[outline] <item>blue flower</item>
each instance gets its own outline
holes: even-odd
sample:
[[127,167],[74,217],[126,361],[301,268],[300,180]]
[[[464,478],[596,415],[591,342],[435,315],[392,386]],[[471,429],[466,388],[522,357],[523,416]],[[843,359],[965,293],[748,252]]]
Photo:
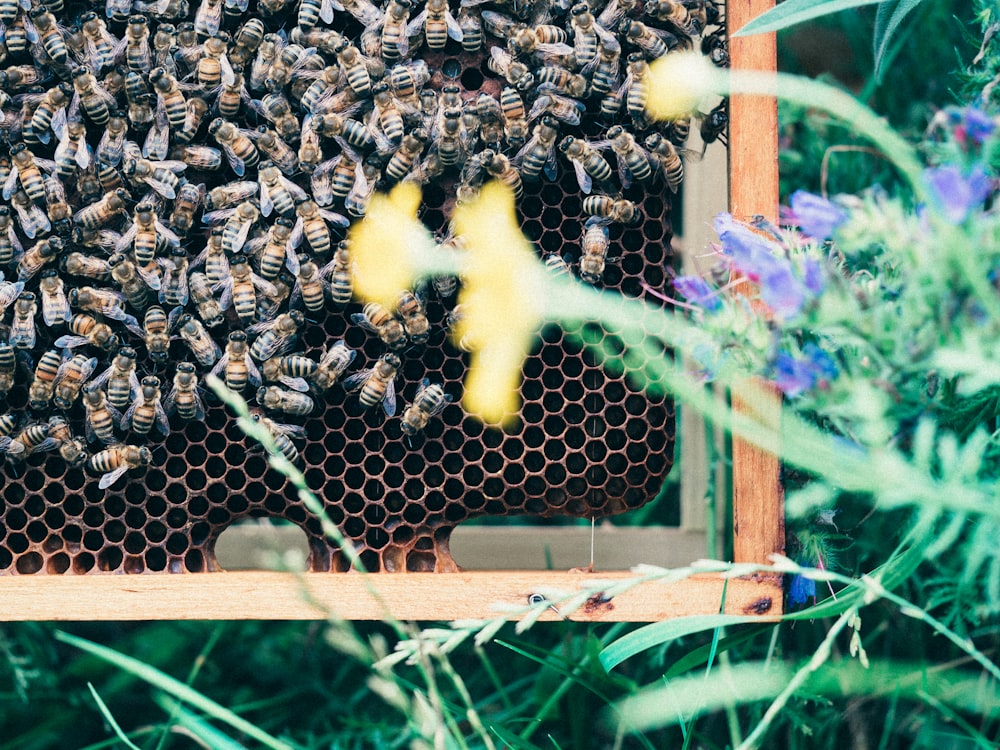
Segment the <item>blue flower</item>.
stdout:
[[816,239],[825,240],[831,237],[835,229],[846,221],[848,217],[845,211],[832,202],[820,196],[799,189],[793,193],[790,199],[791,207],[794,218],[803,233]]
[[775,381],[781,391],[791,398],[817,387],[824,387],[838,375],[838,369],[831,356],[810,341],[803,348],[802,356],[798,358],[783,350],[778,352],[774,365]]
[[785,260],[772,259],[773,261],[764,268],[759,279],[761,298],[776,314],[785,319],[792,318],[800,312],[807,299],[806,289],[802,282],[793,274],[791,264]]
[[674,288],[692,303],[700,306],[711,312],[715,312],[722,306],[714,289],[700,276],[679,276],[672,281]]
[[816,599],[816,581],[805,577],[801,575],[796,575],[793,578],[789,587],[788,598],[788,602],[789,606],[794,607],[805,605],[809,598]]
[[922,175],[932,197],[947,221],[954,224],[960,224],[964,222],[972,210],[982,205],[992,190],[992,181],[981,164],[975,164],[967,174],[963,173],[959,167],[952,165],[926,169]]
[[720,238],[722,245],[722,252],[731,259],[731,263],[752,281],[759,280],[762,265],[766,264],[781,250],[780,246],[755,232],[745,225],[736,221],[729,213],[722,213],[717,216],[714,222],[714,227]]
[[981,146],[986,139],[992,134],[995,129],[995,124],[990,116],[981,110],[975,107],[966,107],[963,112],[962,123],[960,127],[962,132],[966,138],[972,141],[977,145]]

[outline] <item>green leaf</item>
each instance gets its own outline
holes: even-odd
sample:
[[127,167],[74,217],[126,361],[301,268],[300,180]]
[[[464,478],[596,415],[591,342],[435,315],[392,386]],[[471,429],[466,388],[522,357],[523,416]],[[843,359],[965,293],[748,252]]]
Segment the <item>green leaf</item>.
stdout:
[[601,664],[609,672],[627,658],[681,637],[711,629],[752,622],[760,623],[761,618],[757,616],[727,615],[699,615],[658,622],[642,627],[616,640],[601,651],[600,658]]
[[139,660],[120,653],[112,649],[62,631],[54,631],[55,639],[102,659],[189,704],[208,715],[253,738],[262,746],[277,750],[295,750],[293,745],[282,741],[265,732],[257,726],[176,679]]
[[131,750],[141,750],[128,737],[115,719],[110,710],[98,693],[92,684],[88,681],[87,685],[102,715],[120,740]]
[[890,42],[903,19],[924,0],[887,0],[878,9],[876,17],[874,35],[874,47],[875,77],[877,81],[881,81],[884,72],[894,55],[887,54]]
[[154,698],[155,702],[173,717],[173,723],[195,738],[205,747],[215,750],[246,750],[246,746],[234,740],[179,703],[162,694],[158,694]]
[[880,3],[887,0],[789,0],[752,20],[734,34],[734,36],[744,36],[781,30],[821,16],[852,8]]

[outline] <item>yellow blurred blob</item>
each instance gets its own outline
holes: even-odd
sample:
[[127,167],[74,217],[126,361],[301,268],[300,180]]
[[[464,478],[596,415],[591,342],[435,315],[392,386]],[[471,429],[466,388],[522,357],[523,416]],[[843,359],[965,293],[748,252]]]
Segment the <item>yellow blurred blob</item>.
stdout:
[[432,235],[416,217],[421,195],[419,187],[412,183],[400,183],[388,194],[376,194],[372,196],[364,219],[352,226],[348,234],[351,257],[354,264],[354,286],[356,294],[365,300],[378,302],[389,309],[393,309],[400,291],[411,288],[418,273],[418,256],[421,251],[433,249],[435,245]]
[[491,182],[484,186],[476,199],[455,209],[453,224],[466,249],[459,302],[462,306],[463,316],[457,327],[456,336],[470,342],[472,349],[470,367],[465,386],[464,408],[491,424],[502,425],[514,418],[519,407],[518,390],[523,362],[529,352],[542,317],[540,266],[529,243],[523,235],[516,220],[514,196],[510,189],[498,182]]
[[715,67],[706,56],[690,51],[682,51],[668,54],[650,63],[650,83],[646,109],[657,120],[669,120],[692,114],[704,98],[725,88],[725,74]]

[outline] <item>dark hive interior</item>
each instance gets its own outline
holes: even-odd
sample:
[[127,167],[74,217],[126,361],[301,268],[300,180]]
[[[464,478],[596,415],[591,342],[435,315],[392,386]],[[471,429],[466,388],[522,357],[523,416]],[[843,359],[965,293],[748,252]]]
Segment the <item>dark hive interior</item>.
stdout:
[[[456,299],[429,286],[424,292],[431,333],[428,344],[405,347],[396,380],[398,412],[389,418],[377,407],[366,409],[339,383],[311,394],[318,404],[308,415],[268,414],[276,422],[301,427],[305,437],[291,439],[308,483],[371,571],[454,571],[448,547],[450,532],[461,521],[482,515],[603,516],[639,507],[656,495],[673,461],[674,411],[671,400],[652,398],[632,387],[624,376],[608,374],[575,339],[554,326],[546,327],[523,369],[521,420],[505,432],[485,427],[459,405],[468,356],[454,347],[445,332]],[[87,416],[79,396],[66,408],[28,404],[35,363],[67,332],[65,323],[46,324],[42,312],[42,272],[24,273],[16,257],[3,268],[8,285],[22,278],[24,291],[38,295],[35,343],[18,347],[12,381],[0,398],[0,413],[8,418],[0,470],[0,574],[215,571],[214,544],[221,532],[239,519],[267,515],[300,525],[309,538],[311,571],[346,571],[347,559],[321,534],[320,525],[256,445],[244,436],[230,411],[205,391],[203,420],[170,415],[167,435],[115,426],[109,442],[89,442],[77,463],[43,427],[53,416],[67,420],[72,436],[83,438]],[[618,173],[594,191],[635,202],[640,214],[636,224],[608,223],[608,260],[599,286],[637,298],[664,289],[669,273],[672,193],[655,168],[651,179],[622,189]],[[524,183],[518,206],[520,225],[542,254],[564,256],[577,276],[585,221],[583,197],[571,162],[559,154],[556,178]],[[410,57],[425,60],[433,73],[424,88],[439,92],[446,84],[457,84],[466,103],[484,93],[496,98],[507,83],[486,64],[491,48],[505,41],[487,33],[480,51],[467,51],[453,38],[440,50],[428,50],[421,33],[411,39]],[[386,347],[352,320],[363,304],[338,305],[328,296],[320,310],[308,311],[290,353],[317,360],[340,338],[358,354],[343,377],[374,365]],[[137,355],[137,377],[156,375],[167,397],[179,362],[193,362],[200,379],[213,367],[196,360],[186,342],[175,335],[165,364],[151,361],[144,338],[111,317],[104,320]],[[433,231],[445,234],[457,187],[470,173],[457,165],[424,180],[421,220]],[[583,96],[580,123],[560,122],[559,134],[600,142],[611,124],[624,123],[640,140],[653,130],[631,118],[625,107],[611,120],[600,118],[600,96]],[[441,385],[454,399],[415,436],[403,435],[400,417],[424,379]],[[287,34],[297,25],[298,2],[268,14],[251,2],[246,10],[224,7],[219,26],[235,37],[249,18],[262,17],[266,31]],[[7,52],[6,66],[35,67],[43,92],[74,75],[29,47],[26,52]],[[128,196],[126,209],[101,227],[123,233],[150,188],[127,174],[128,152],[115,169]],[[102,454],[111,445],[147,446],[150,464],[127,470],[104,490],[98,482],[119,464]],[[19,72],[4,78],[6,132],[11,145],[23,137],[13,116],[30,103]],[[163,24],[195,19],[204,6],[166,3],[132,8],[146,16],[151,36]],[[127,24],[107,16],[105,7],[68,3],[51,11],[72,33],[92,9],[120,39]],[[188,166],[179,179],[212,188],[238,179],[226,157],[216,170]],[[630,47],[623,30],[630,21],[643,19],[683,38],[679,27],[654,19],[640,4],[625,11],[614,35],[622,41],[622,73]],[[80,244],[68,232],[62,251],[41,269],[60,268],[59,257],[76,251],[105,260],[116,248]],[[178,243],[190,262],[204,249],[208,233],[198,208],[194,228]],[[34,243],[59,235],[59,225],[26,238],[25,217],[12,207],[13,231],[29,254]],[[224,352],[229,332],[248,327],[230,307],[223,322],[207,330]],[[363,29],[351,13],[337,9],[330,27],[357,43]],[[116,353],[86,343],[72,352],[97,359],[91,379],[107,369]],[[485,4],[468,8],[507,14],[518,23],[530,19],[539,8]],[[73,213],[93,202],[74,177],[62,180]],[[117,291],[116,282],[72,275],[60,270],[66,291],[88,285]],[[232,122],[249,129],[268,123],[263,113],[244,102]],[[470,142],[469,159],[488,146],[513,159],[520,147],[505,136],[493,144]],[[287,96],[295,119],[307,129],[310,113],[302,111],[292,83],[271,90]],[[82,107],[87,143],[96,150],[104,131]],[[359,147],[368,162],[383,170],[393,149]],[[47,143],[27,141],[37,159],[58,158],[55,136]],[[191,143],[218,148],[208,129],[212,112],[199,125]],[[10,341],[17,324],[14,300],[3,315],[3,341]],[[160,221],[169,222],[174,200],[154,196]],[[278,213],[257,220],[250,236],[265,235]],[[322,137],[323,160],[339,154],[341,143]],[[310,175],[295,168],[286,176],[309,192]],[[337,54],[322,49],[306,55],[336,67]],[[551,23],[569,27],[567,8],[554,8]],[[130,123],[128,138],[141,146],[147,131]],[[183,92],[212,104],[215,95],[195,87]],[[530,87],[523,92],[528,109],[542,93]],[[322,266],[332,256],[300,247]],[[347,230],[328,224],[334,247]],[[369,106],[365,98],[352,116],[362,121]],[[142,325],[144,309],[123,306]],[[684,139],[669,126],[656,128],[680,142]],[[249,97],[260,100],[269,90],[250,88]],[[347,216],[342,200],[325,207]],[[126,94],[118,91],[115,106],[126,107]],[[243,179],[256,180],[256,168],[248,166]],[[606,148],[602,153],[613,167],[616,156]],[[35,207],[44,214],[50,206],[39,199]],[[255,388],[242,394],[254,405]],[[184,312],[199,313],[190,300]],[[96,77],[105,83],[111,67]],[[531,69],[542,63],[528,55]],[[187,71],[178,61],[178,79]]]

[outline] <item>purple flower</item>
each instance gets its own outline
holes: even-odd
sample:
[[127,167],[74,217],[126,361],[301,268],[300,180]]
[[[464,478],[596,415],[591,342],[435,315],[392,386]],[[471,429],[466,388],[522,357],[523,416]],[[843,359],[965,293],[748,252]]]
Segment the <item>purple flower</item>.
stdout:
[[730,258],[733,265],[750,280],[756,282],[760,279],[761,266],[768,263],[776,254],[781,252],[780,246],[755,232],[745,225],[736,221],[729,213],[722,213],[715,218],[714,227],[721,240],[723,254]]
[[672,281],[674,288],[692,303],[700,306],[711,312],[715,312],[722,306],[714,289],[701,276],[679,276]]
[[959,167],[952,165],[926,169],[923,174],[924,180],[935,202],[941,210],[946,220],[954,224],[960,224],[964,222],[972,210],[982,205],[992,190],[992,181],[981,164],[976,164],[968,174],[963,174]]
[[807,299],[806,295],[807,289],[803,284],[793,273],[790,263],[783,261],[775,260],[765,268],[759,279],[761,298],[775,313],[783,318],[792,318],[800,312]]
[[830,355],[811,342],[803,347],[802,357],[797,358],[783,350],[778,352],[774,365],[775,381],[781,391],[790,397],[795,397],[818,386],[825,387],[838,373],[838,368]]
[[964,137],[972,141],[977,145],[981,146],[986,139],[994,132],[995,125],[992,119],[983,111],[975,107],[966,107],[963,112],[963,120],[960,127]]
[[802,232],[811,237],[822,240],[830,239],[835,229],[846,221],[848,217],[846,212],[830,201],[820,196],[799,189],[793,193],[790,199],[792,213]]

